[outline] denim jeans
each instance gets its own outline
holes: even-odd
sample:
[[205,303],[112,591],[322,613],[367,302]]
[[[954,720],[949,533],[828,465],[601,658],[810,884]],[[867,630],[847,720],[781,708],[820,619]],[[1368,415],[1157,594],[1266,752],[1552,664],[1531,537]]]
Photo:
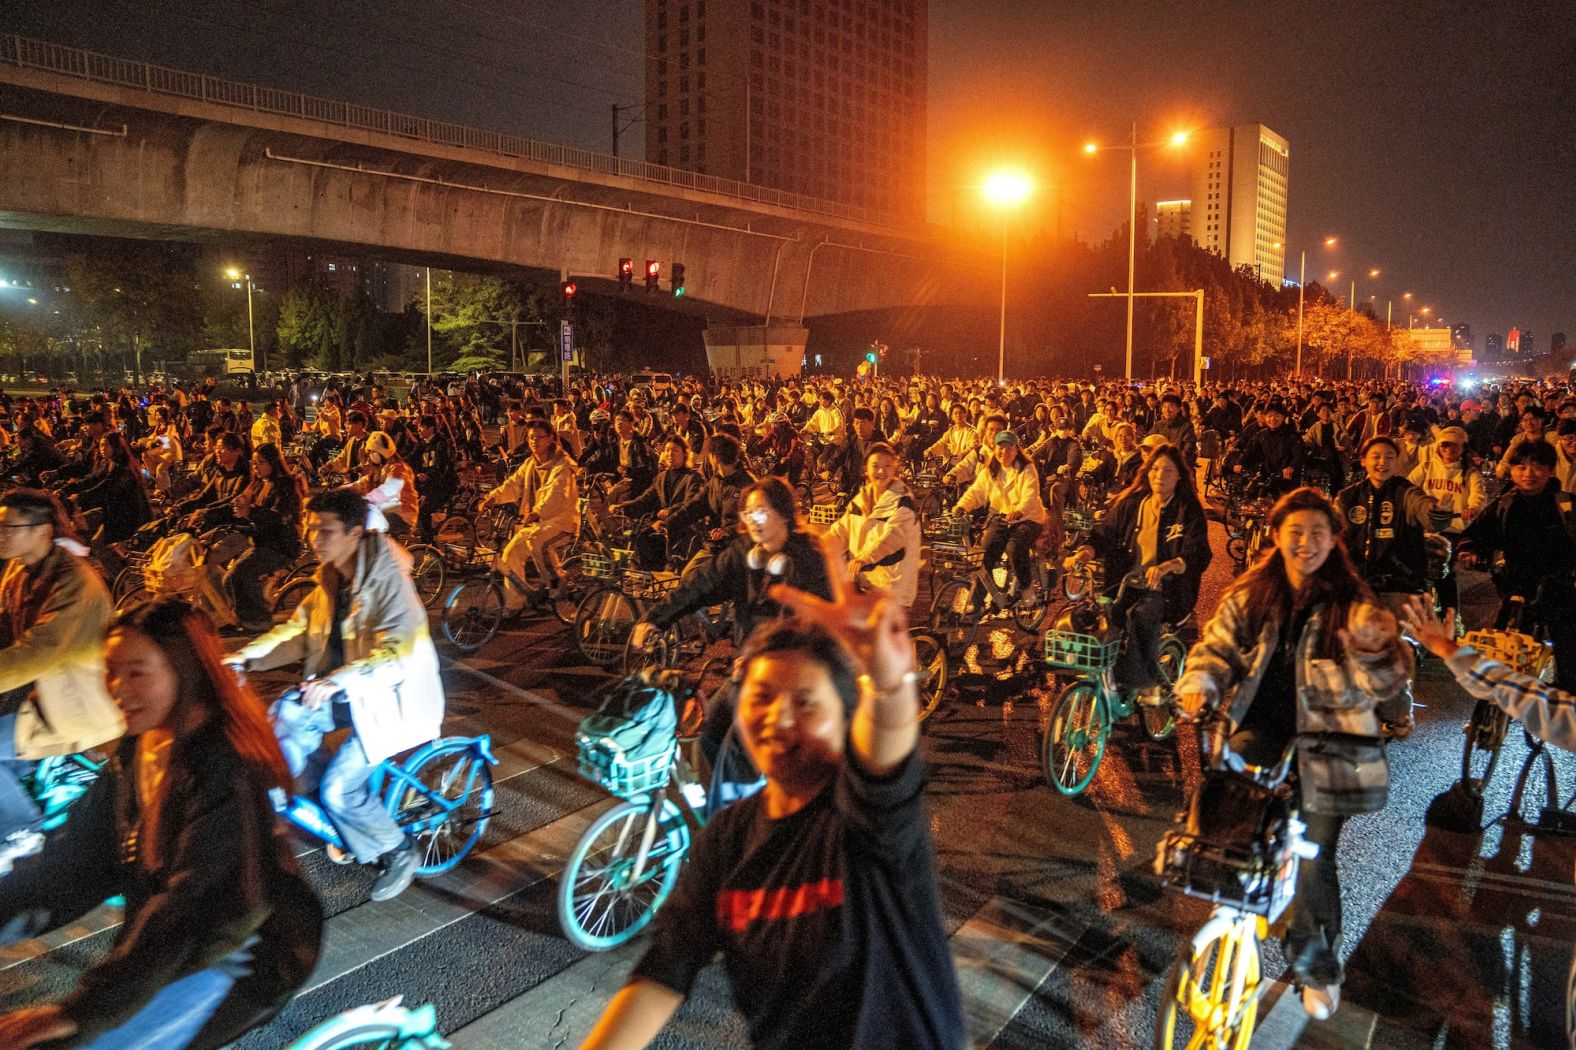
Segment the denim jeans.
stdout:
[[41,810],[21,782],[22,778],[32,772],[37,762],[17,760],[15,748],[16,714],[0,715],[0,840],[15,831],[24,829],[36,823],[41,817]]
[[82,1050],[182,1050],[189,1045],[229,993],[237,978],[232,973],[218,968],[210,968],[187,976],[163,988],[139,1011],[123,1024],[83,1045]]
[[323,737],[336,729],[330,703],[311,708],[287,699],[276,703],[273,718],[281,750],[302,794],[317,790],[322,807],[339,832],[347,850],[362,863],[370,863],[405,843],[404,833],[383,808],[383,802],[367,785],[376,763],[370,761],[359,738],[353,734],[331,755],[322,745]]

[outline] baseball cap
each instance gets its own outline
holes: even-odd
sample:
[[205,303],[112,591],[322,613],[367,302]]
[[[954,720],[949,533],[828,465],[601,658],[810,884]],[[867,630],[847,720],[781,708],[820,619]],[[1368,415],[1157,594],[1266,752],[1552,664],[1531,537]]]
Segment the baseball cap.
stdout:
[[1481,403],[1475,399],[1467,399],[1462,402],[1460,407],[1462,411],[1471,410],[1481,410]]
[[1147,450],[1152,451],[1168,443],[1166,438],[1159,434],[1148,434],[1138,444]]
[[1004,429],[997,434],[994,440],[997,445],[1017,445],[1019,441],[1018,437],[1013,431]]
[[1448,426],[1438,430],[1436,440],[1440,443],[1447,443],[1465,445],[1469,439],[1467,433],[1463,428],[1456,426]]

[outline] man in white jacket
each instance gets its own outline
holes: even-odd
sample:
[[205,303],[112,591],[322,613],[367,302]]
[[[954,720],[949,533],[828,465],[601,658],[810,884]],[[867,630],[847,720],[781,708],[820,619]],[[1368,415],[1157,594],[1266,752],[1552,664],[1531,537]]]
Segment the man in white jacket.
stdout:
[[[320,561],[317,584],[289,619],[236,652],[229,660],[245,669],[269,669],[302,660],[304,682],[298,700],[280,700],[272,712],[282,751],[295,777],[316,777],[320,800],[355,860],[382,868],[371,890],[372,900],[389,900],[409,887],[419,863],[418,854],[368,784],[373,769],[384,760],[439,737],[445,704],[436,651],[429,634],[427,612],[410,578],[410,556],[381,530],[368,529],[368,506],[361,494],[348,487],[317,494],[307,505],[307,530]],[[323,751],[323,737],[341,727],[355,730],[331,757]],[[330,858],[346,864],[350,858],[330,852]]]
[[[1482,474],[1466,463],[1464,454],[1468,441],[1468,434],[1462,427],[1448,426],[1438,431],[1435,441],[1428,447],[1433,451],[1410,473],[1409,480],[1437,501],[1437,509],[1454,515],[1444,534],[1454,545],[1470,523],[1487,504],[1488,496]],[[1459,609],[1458,582],[1453,572],[1436,581],[1436,591],[1443,610]]]
[[[526,433],[531,453],[512,475],[481,499],[479,510],[497,503],[517,503],[521,512],[519,527],[499,558],[506,573],[507,614],[519,614],[530,600],[541,600],[560,584],[561,568],[557,552],[560,545],[580,529],[576,465],[559,447],[557,435],[549,423],[540,420],[531,422]],[[541,589],[530,595],[518,590],[518,582],[524,580],[527,560],[535,565]]]
[[980,470],[953,510],[954,515],[967,514],[984,505],[1002,517],[985,531],[983,561],[985,571],[994,571],[1005,553],[1010,560],[1018,586],[1018,602],[1031,605],[1037,597],[1032,579],[1032,550],[1048,518],[1040,493],[1038,473],[1031,460],[1021,454],[1016,434],[1010,430],[1003,430],[995,436],[995,457],[985,468]]
[[834,551],[841,550],[848,559],[847,572],[856,583],[885,591],[902,606],[909,609],[916,599],[921,549],[921,533],[914,500],[899,476],[901,461],[895,450],[883,441],[872,446],[865,459],[865,483],[854,494],[843,516],[831,525],[826,535]]

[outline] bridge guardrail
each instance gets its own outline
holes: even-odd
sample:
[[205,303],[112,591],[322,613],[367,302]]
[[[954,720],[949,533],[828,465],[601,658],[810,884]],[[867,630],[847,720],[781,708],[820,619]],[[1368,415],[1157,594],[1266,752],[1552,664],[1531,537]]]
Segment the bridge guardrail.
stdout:
[[719,194],[725,196],[878,225],[893,226],[909,222],[904,216],[855,207],[776,189],[516,135],[416,116],[168,67],[13,34],[0,34],[0,63],[244,109],[296,117],[444,145],[461,147]]

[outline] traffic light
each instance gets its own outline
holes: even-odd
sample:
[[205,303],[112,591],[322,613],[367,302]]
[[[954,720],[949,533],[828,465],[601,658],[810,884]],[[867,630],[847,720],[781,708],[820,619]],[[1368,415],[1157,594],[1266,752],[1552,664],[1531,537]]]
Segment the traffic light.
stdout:
[[869,351],[866,355],[866,361],[871,364],[875,364],[877,360],[877,355],[875,351]]
[[572,308],[577,289],[575,282],[571,280],[563,280],[560,285],[563,309],[567,312]]
[[645,266],[645,288],[648,293],[655,293],[659,291],[660,263],[654,259],[647,259]]
[[633,258],[620,258],[618,268],[618,283],[621,292],[629,291],[632,287],[633,273]]
[[883,358],[887,355],[889,348],[888,344],[882,343],[878,345],[878,355]]
[[671,279],[672,293],[674,297],[682,297],[685,293],[685,264],[674,262],[671,268]]

